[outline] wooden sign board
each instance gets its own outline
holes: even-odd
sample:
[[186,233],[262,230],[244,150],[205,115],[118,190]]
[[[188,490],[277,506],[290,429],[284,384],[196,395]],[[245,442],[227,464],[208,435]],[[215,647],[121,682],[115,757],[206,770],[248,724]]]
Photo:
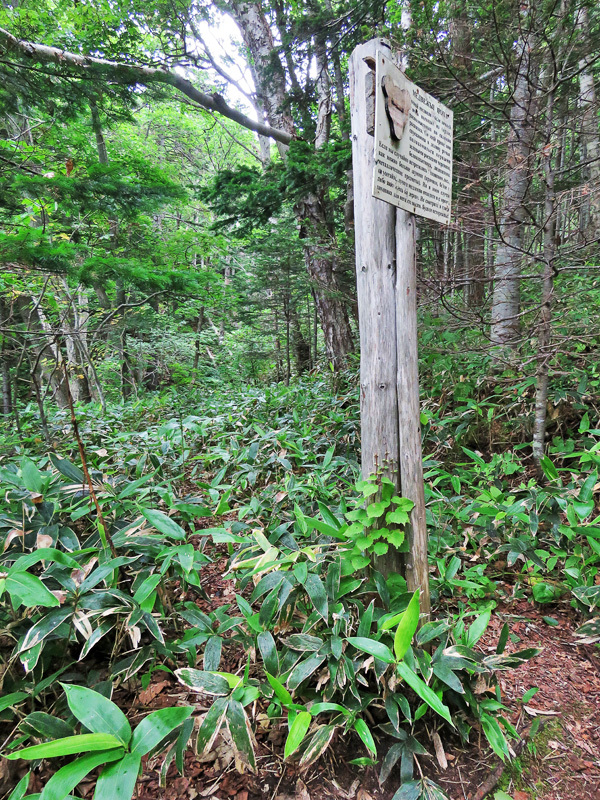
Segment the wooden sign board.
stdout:
[[374,134],[375,138],[373,196],[414,214],[444,223],[449,223],[451,210],[453,112],[413,83],[382,52],[378,50],[376,69]]

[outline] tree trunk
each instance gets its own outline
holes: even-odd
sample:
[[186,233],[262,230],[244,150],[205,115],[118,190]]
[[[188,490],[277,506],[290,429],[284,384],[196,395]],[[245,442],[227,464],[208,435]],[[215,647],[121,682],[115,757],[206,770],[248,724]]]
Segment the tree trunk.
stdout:
[[[556,85],[554,81],[554,69],[557,62],[559,67],[563,51],[562,36],[567,7],[567,0],[562,0],[560,11],[561,15],[555,38],[558,43],[556,62],[549,59],[545,66],[547,78],[541,82],[546,92],[546,112],[544,145],[541,152],[543,167],[544,192],[543,223],[543,265],[541,311],[540,321],[538,325],[538,342],[536,364],[536,389],[532,447],[532,451],[539,478],[543,475],[541,461],[544,455],[549,377],[549,363],[553,354],[551,347],[551,324],[554,295],[554,276],[557,253],[557,209],[555,187],[555,175],[563,160],[562,145],[562,129],[558,137],[554,127]],[[558,152],[552,144],[558,139],[559,143]],[[567,124],[564,115],[561,119],[561,126]]]
[[[458,140],[454,147],[459,151],[455,154],[456,176],[460,185],[457,204],[457,217],[462,220],[463,234],[463,296],[468,306],[479,307],[483,301],[485,272],[484,249],[485,227],[485,214],[482,200],[481,175],[479,152],[472,147]],[[452,58],[454,68],[461,78],[456,87],[457,96],[461,96],[465,84],[469,85],[475,78],[472,39],[472,26],[464,4],[459,0],[455,5],[450,30],[452,45]]]
[[12,395],[11,390],[10,367],[8,351],[8,341],[7,330],[10,317],[5,304],[4,298],[0,297],[0,337],[1,342],[0,351],[0,358],[2,377],[2,409],[5,416],[11,415],[12,409]]
[[536,39],[530,19],[530,6],[526,1],[521,7],[521,17],[522,31],[518,41],[516,57],[517,66],[509,124],[506,174],[500,223],[501,240],[497,247],[494,270],[494,287],[491,320],[491,340],[494,345],[515,345],[520,332],[520,273],[521,267],[523,230],[526,217],[525,198],[532,179],[532,166],[531,162],[535,129],[535,66],[533,56]]
[[85,325],[87,321],[85,314],[80,317],[77,305],[81,300],[80,292],[76,301],[72,295],[65,279],[61,279],[62,286],[68,309],[62,317],[62,337],[65,343],[67,358],[67,370],[69,383],[73,400],[86,403],[90,402],[92,398],[85,362],[81,355],[86,351],[85,344]]
[[[303,240],[307,269],[314,287],[316,303],[328,355],[336,369],[342,367],[347,356],[353,349],[352,333],[337,273],[333,236],[327,212],[327,199],[324,189],[318,195],[310,194],[295,206],[300,226],[300,235]],[[242,0],[230,0],[229,9],[239,28],[252,59],[257,91],[264,108],[270,125],[295,135],[294,124],[287,111],[286,75],[275,46],[269,24],[259,3]],[[325,60],[325,48],[318,49],[317,58],[321,65],[318,84],[319,102],[316,146],[321,146],[328,140],[331,109],[331,96]],[[279,152],[284,159],[288,146],[278,142]]]
[[586,243],[591,243],[598,238],[600,226],[600,151],[598,129],[598,110],[596,99],[594,76],[588,59],[594,58],[594,48],[590,40],[588,13],[587,8],[583,7],[577,11],[576,20],[582,52],[586,54],[579,62],[579,102],[581,110],[581,127],[580,138],[582,171],[585,183],[581,209],[582,219],[581,229]]
[[67,390],[62,372],[60,368],[58,346],[55,335],[40,308],[41,299],[36,299],[26,295],[19,295],[16,300],[16,306],[30,336],[28,337],[31,354],[30,359],[32,366],[32,376],[39,404],[43,400],[42,391],[42,381],[46,384],[47,390],[51,392],[58,406],[65,409],[68,405]]
[[296,374],[300,376],[310,369],[310,346],[304,336],[301,326],[299,315],[296,308],[293,308],[291,313],[292,329],[292,334],[296,367]]

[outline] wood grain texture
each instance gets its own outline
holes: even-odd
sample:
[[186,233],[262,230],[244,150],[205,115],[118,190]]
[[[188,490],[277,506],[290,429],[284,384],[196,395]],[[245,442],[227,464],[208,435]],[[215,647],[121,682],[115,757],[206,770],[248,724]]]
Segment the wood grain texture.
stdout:
[[[395,286],[396,282],[395,257],[395,208],[372,197],[374,158],[374,140],[367,130],[368,109],[367,89],[374,86],[372,71],[365,59],[374,65],[378,40],[372,40],[355,48],[349,63],[353,162],[355,240],[361,362],[360,373],[361,449],[363,477],[367,478],[381,469],[396,485],[400,492],[398,414],[396,380]],[[390,549],[390,553],[378,561],[378,566],[384,573],[401,572],[402,561],[399,553]]]
[[425,619],[429,613],[427,539],[423,482],[418,375],[415,240],[415,221],[414,216],[372,196],[374,160],[374,140],[367,128],[370,105],[369,90],[373,85],[372,68],[376,62],[377,50],[387,47],[381,40],[375,39],[355,48],[350,60],[350,99],[352,131],[356,264],[361,354],[360,385],[362,472],[365,479],[379,472],[393,481],[399,494],[415,503],[407,533],[411,550],[405,557],[393,548],[375,564],[385,575],[395,572],[405,575],[410,590],[421,588],[421,609]]
[[399,209],[396,213],[396,323],[397,345],[397,385],[399,420],[399,443],[402,495],[414,502],[408,529],[409,548],[405,574],[409,591],[421,588],[420,602],[422,615],[429,616],[430,606],[428,558],[428,537],[426,525],[420,416],[418,365],[417,317],[416,225],[414,215]]

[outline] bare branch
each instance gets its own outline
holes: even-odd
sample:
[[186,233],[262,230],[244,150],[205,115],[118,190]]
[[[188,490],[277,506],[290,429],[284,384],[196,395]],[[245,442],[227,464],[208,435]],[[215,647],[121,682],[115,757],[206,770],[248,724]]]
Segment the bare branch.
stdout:
[[90,56],[73,53],[58,48],[18,39],[0,27],[0,50],[15,52],[38,63],[53,63],[87,75],[102,75],[123,84],[132,85],[148,85],[154,83],[162,83],[173,87],[200,106],[210,111],[216,112],[261,135],[271,138],[284,144],[289,144],[293,137],[290,133],[276,129],[252,119],[228,105],[222,96],[216,93],[209,95],[199,90],[187,79],[170,70],[140,65],[130,65]]

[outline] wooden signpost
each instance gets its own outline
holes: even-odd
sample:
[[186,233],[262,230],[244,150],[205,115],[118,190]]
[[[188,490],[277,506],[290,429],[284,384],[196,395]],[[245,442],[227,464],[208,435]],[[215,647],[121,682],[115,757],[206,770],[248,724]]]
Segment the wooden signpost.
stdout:
[[408,533],[409,550],[405,555],[391,550],[377,562],[384,574],[404,573],[410,591],[421,589],[421,612],[427,617],[430,608],[428,558],[422,461],[418,373],[416,271],[415,252],[415,214],[448,223],[450,212],[452,155],[452,112],[409,81],[394,63],[391,50],[384,40],[374,39],[354,49],[350,61],[350,97],[352,132],[356,263],[361,353],[360,386],[363,478],[382,473],[395,483],[398,493],[414,502]]

